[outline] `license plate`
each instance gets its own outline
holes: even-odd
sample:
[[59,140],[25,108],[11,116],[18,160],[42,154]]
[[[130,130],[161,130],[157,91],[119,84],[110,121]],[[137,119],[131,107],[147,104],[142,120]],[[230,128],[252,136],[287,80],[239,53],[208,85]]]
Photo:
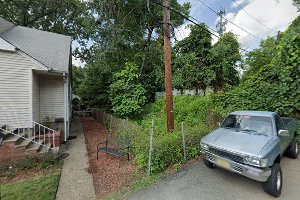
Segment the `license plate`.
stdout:
[[217,159],[216,162],[217,165],[226,169],[230,169],[231,165],[230,162],[226,161],[228,160],[221,159]]

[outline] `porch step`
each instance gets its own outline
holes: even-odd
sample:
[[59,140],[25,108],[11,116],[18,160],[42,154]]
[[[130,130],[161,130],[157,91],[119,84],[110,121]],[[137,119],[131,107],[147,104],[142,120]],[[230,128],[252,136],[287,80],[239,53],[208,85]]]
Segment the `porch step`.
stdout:
[[[46,147],[41,145],[41,146],[37,151],[37,153],[42,154],[44,153],[48,153],[50,150],[50,148]],[[46,146],[47,146],[47,145],[46,144]]]
[[33,140],[33,137],[31,140],[23,138],[22,138],[16,142],[16,147],[23,147],[23,146],[27,147]]
[[12,134],[8,134],[10,135],[6,135],[8,136],[3,138],[5,138],[3,142],[4,143],[9,143],[14,142],[14,143],[18,141],[21,137],[21,136],[14,135]]
[[42,146],[42,145],[37,143],[31,142],[30,143],[27,147],[26,151],[38,151]]

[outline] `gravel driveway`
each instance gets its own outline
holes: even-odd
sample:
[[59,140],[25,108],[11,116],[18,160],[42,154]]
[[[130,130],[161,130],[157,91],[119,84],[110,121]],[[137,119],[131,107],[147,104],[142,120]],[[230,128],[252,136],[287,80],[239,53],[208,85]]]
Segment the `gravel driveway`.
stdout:
[[248,200],[266,200],[273,199],[296,200],[300,200],[300,158],[296,159],[296,160],[284,157],[282,158],[281,165],[283,172],[283,187],[281,196],[277,198],[270,196],[263,191],[261,183],[252,180],[234,173],[219,168],[211,169],[207,168],[203,163],[202,160],[186,169],[179,172],[172,176],[165,178],[155,185],[149,188],[144,189],[132,195],[129,199],[132,200],[160,199],[167,200],[188,200],[199,199],[204,200],[208,199],[219,200],[241,200],[239,199]]

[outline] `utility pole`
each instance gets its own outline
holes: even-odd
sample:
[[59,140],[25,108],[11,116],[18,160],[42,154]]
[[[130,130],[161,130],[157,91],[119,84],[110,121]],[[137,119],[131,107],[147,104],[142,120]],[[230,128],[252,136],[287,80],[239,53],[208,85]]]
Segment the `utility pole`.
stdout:
[[218,14],[220,18],[217,23],[216,26],[218,34],[219,32],[220,37],[223,36],[223,35],[226,30],[226,26],[227,22],[226,19],[224,19],[226,13],[225,8],[221,8],[217,14]]
[[172,78],[171,57],[171,53],[170,32],[170,8],[169,10],[170,4],[170,0],[164,0],[164,17],[163,15],[164,21],[164,43],[165,63],[165,77],[166,97],[166,102],[167,122],[167,130],[171,133],[174,129],[174,119],[173,104],[172,83]]

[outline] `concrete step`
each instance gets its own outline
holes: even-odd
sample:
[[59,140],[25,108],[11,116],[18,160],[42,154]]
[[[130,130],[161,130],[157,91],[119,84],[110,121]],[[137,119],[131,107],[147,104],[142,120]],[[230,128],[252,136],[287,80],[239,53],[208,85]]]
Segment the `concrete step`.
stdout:
[[16,143],[16,147],[23,147],[23,146],[27,147],[33,140],[33,138],[29,140],[30,139],[20,138]]
[[18,136],[16,135],[11,134],[6,137],[3,138],[5,138],[3,142],[4,143],[9,143],[13,142],[16,143],[21,137],[22,136]]
[[[42,145],[41,144],[41,148],[36,152],[40,154],[47,153],[50,151],[50,147],[46,147]],[[47,145],[46,144],[46,146],[47,146]]]
[[29,142],[31,143],[27,146],[26,151],[38,151],[40,149],[42,145],[38,144],[39,143]]

